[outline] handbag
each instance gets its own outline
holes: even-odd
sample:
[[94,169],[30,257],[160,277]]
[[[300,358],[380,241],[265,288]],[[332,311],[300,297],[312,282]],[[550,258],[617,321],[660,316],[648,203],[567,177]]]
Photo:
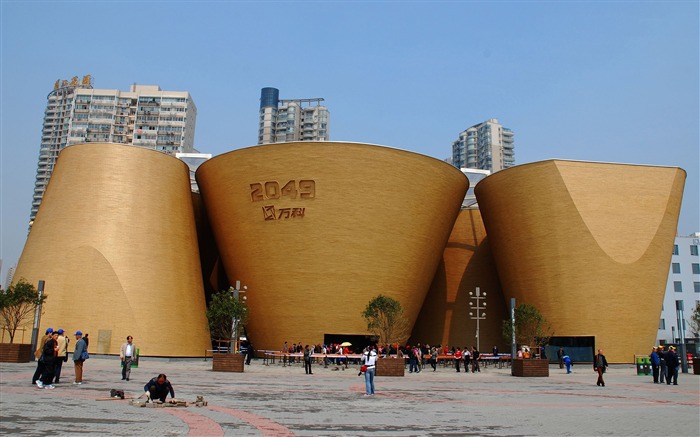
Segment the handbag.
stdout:
[[361,372],[366,372],[368,368],[368,366],[366,365],[362,365],[360,369]]
[[86,360],[89,359],[89,355],[87,351],[83,351],[80,356],[81,361],[82,360]]

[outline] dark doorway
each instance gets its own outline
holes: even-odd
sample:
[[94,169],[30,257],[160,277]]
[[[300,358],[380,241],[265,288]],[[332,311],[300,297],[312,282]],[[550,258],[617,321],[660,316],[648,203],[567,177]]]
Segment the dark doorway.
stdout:
[[582,336],[580,337],[551,337],[549,343],[545,348],[546,354],[549,358],[550,362],[558,362],[558,351],[560,347],[563,347],[566,354],[570,357],[573,362],[593,362],[593,358],[595,354],[595,336]]
[[324,343],[328,346],[335,344],[341,344],[345,342],[349,342],[353,345],[348,348],[354,353],[361,353],[363,349],[369,345],[377,343],[376,337],[372,336],[362,335],[336,334],[324,334]]

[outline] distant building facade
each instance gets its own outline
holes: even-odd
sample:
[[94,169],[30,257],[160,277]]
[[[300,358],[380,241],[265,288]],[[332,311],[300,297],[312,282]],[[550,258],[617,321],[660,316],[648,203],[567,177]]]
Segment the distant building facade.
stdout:
[[478,204],[475,193],[475,188],[477,184],[492,173],[488,170],[474,169],[462,168],[461,170],[464,175],[468,178],[469,182],[469,187],[465,196],[464,200],[462,204],[462,208],[478,209]]
[[8,268],[4,285],[6,287],[12,284],[16,267],[17,266],[12,266]]
[[458,168],[469,168],[487,170],[494,172],[511,167],[515,164],[514,153],[514,135],[513,131],[502,126],[497,119],[493,118],[469,128],[459,134],[459,139],[452,143],[452,165]]
[[[680,329],[684,330],[683,336],[686,340],[695,338],[695,333],[691,332],[689,322],[694,309],[700,300],[700,231],[687,236],[676,236],[674,243],[670,267],[659,325],[657,337],[659,343],[672,343],[676,344],[680,342]],[[682,327],[678,326],[677,302],[683,302],[683,313],[684,319],[681,323]]]
[[265,144],[298,141],[329,141],[329,130],[330,114],[327,108],[321,105],[323,98],[279,100],[279,89],[267,87],[261,90],[258,142],[259,145]]
[[195,151],[195,153],[177,153],[176,157],[187,164],[189,169],[191,190],[195,193],[199,193],[199,189],[196,181],[195,174],[199,166],[208,160],[212,158],[212,154],[199,153]]
[[132,85],[129,92],[105,89],[93,89],[91,76],[87,75],[79,81],[77,75],[71,80],[58,80],[49,94],[43,124],[41,145],[30,217],[31,223],[35,218],[59,154],[66,147],[73,144],[95,142],[106,142],[145,147],[172,155],[193,152],[197,109],[189,93],[185,91],[162,91],[159,86]]

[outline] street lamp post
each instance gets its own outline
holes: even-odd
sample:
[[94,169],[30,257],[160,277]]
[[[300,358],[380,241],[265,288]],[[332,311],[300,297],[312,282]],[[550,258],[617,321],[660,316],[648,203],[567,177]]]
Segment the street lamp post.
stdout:
[[[237,330],[239,321],[237,317],[232,317],[232,327],[231,338],[229,347],[230,353],[236,353],[238,349],[237,345],[238,343],[237,334]],[[237,280],[234,287],[231,288],[231,290],[234,301],[238,302],[240,297],[244,302],[247,298],[246,296],[240,296],[241,293],[246,293],[247,289],[247,286],[243,286],[241,290],[241,284],[239,280]]]
[[684,304],[683,300],[676,300],[677,320],[677,328],[679,339],[679,349],[681,356],[681,369],[682,373],[688,373],[688,365],[686,352],[685,347],[685,334],[684,313],[683,315],[684,308]]
[[479,287],[476,286],[475,293],[469,292],[470,298],[474,301],[470,301],[470,305],[471,309],[470,314],[472,320],[476,320],[476,332],[477,350],[480,350],[479,329],[479,324],[480,320],[485,320],[487,314],[483,311],[486,309],[486,302],[482,302],[482,300],[486,300],[487,292],[481,293]]
[[[40,322],[42,305],[41,303],[35,308],[35,313],[33,326],[31,340],[32,350],[36,350],[38,343],[39,326]],[[45,280],[38,280],[38,288],[39,300],[41,301],[43,294],[45,286]]]

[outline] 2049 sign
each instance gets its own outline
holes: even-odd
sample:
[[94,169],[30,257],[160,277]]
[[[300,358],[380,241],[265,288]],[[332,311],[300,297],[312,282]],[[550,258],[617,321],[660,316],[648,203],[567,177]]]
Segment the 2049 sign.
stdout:
[[253,202],[276,199],[286,198],[295,199],[298,197],[302,199],[315,197],[315,180],[291,180],[281,187],[277,181],[269,181],[262,183],[250,183],[251,193],[251,199]]

